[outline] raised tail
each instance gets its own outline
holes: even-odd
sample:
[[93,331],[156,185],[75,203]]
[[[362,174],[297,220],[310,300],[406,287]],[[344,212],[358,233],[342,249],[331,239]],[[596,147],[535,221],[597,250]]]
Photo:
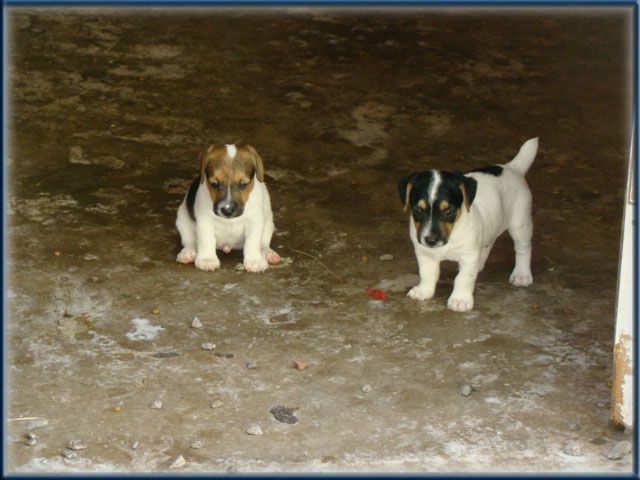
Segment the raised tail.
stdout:
[[505,166],[510,168],[518,172],[523,175],[528,171],[536,155],[538,146],[538,137],[530,139],[523,144],[518,153],[511,162],[507,163]]

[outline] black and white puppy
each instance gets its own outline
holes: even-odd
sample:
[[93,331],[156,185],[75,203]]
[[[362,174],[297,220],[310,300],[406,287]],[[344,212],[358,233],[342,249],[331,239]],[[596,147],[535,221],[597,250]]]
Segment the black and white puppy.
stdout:
[[531,256],[532,221],[531,214],[532,196],[524,177],[535,157],[538,145],[538,138],[526,141],[513,160],[506,164],[475,169],[465,174],[434,170],[414,173],[398,181],[398,191],[405,210],[411,209],[410,236],[414,246],[419,268],[420,283],[408,292],[408,296],[417,300],[425,300],[433,297],[440,270],[440,261],[453,260],[459,263],[459,272],[455,279],[453,291],[448,300],[448,309],[462,312],[471,310],[474,304],[473,293],[478,272],[482,270],[495,240],[507,229],[513,240],[516,254],[515,265],[509,281],[516,286],[530,286],[533,280],[530,268]]
[[215,271],[220,265],[216,249],[228,253],[233,249],[242,249],[244,254],[244,269],[250,272],[264,272],[272,264],[280,262],[280,256],[269,247],[274,229],[270,198],[264,180],[263,161],[254,148],[248,145],[227,145],[219,147],[213,146],[203,152],[200,167],[200,175],[194,180],[178,210],[176,224],[184,247],[176,258],[179,263],[195,263],[196,268]]

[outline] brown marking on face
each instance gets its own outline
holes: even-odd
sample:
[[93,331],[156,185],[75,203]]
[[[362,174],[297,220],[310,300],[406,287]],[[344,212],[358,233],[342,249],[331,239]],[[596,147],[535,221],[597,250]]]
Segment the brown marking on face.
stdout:
[[456,218],[451,222],[439,222],[440,229],[442,233],[442,238],[446,243],[449,239],[453,229],[455,225],[461,214],[461,210],[459,207],[456,212]]
[[439,205],[440,212],[445,210],[449,207],[449,203],[446,200],[442,200]]
[[408,183],[406,190],[406,194],[405,201],[403,209],[403,212],[406,212],[409,207],[409,197],[412,186],[412,183]]
[[467,212],[471,211],[470,210],[470,205],[469,201],[464,184],[461,183],[460,186],[461,191],[462,191],[464,202]]
[[[203,154],[202,162],[201,183],[206,181],[209,194],[215,206],[226,197],[229,192],[233,200],[243,208],[246,203],[255,183],[254,177],[261,181],[264,181],[263,165],[261,159],[253,147],[246,145],[236,146],[236,154],[233,158],[229,157],[227,147],[209,147]],[[246,184],[245,188],[241,188],[241,184]],[[217,188],[213,186],[215,183]]]
[[427,208],[427,206],[425,200],[422,199],[418,201],[417,205],[424,210],[428,209]]

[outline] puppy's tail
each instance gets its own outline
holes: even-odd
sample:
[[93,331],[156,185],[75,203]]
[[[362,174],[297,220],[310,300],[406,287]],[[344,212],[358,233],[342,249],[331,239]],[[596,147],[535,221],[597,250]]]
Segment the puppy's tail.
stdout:
[[516,171],[522,175],[524,175],[529,169],[534,160],[538,146],[538,137],[527,140],[524,144],[523,144],[518,153],[513,159],[512,161],[505,165],[506,166]]

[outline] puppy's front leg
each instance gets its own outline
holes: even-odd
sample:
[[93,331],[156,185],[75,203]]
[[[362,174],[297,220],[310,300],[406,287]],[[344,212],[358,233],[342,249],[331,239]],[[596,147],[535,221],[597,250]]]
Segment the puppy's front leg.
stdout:
[[416,300],[424,300],[432,298],[434,294],[437,281],[439,277],[440,269],[440,262],[435,259],[430,255],[417,252],[416,253],[419,269],[420,279],[420,283],[409,291],[407,296]]
[[245,228],[245,241],[243,253],[244,255],[244,259],[243,264],[246,271],[259,273],[268,269],[268,263],[262,253],[261,244],[264,226],[264,220],[260,219],[249,223]]
[[473,293],[478,272],[479,264],[479,255],[474,255],[467,258],[463,258],[459,263],[459,272],[454,281],[454,288],[452,293],[448,300],[448,308],[454,311],[463,312],[471,310],[474,304]]
[[197,219],[196,225],[197,237],[197,251],[195,261],[195,266],[200,269],[204,270],[213,271],[219,268],[220,262],[216,253],[216,244],[214,224],[212,220],[205,216]]

